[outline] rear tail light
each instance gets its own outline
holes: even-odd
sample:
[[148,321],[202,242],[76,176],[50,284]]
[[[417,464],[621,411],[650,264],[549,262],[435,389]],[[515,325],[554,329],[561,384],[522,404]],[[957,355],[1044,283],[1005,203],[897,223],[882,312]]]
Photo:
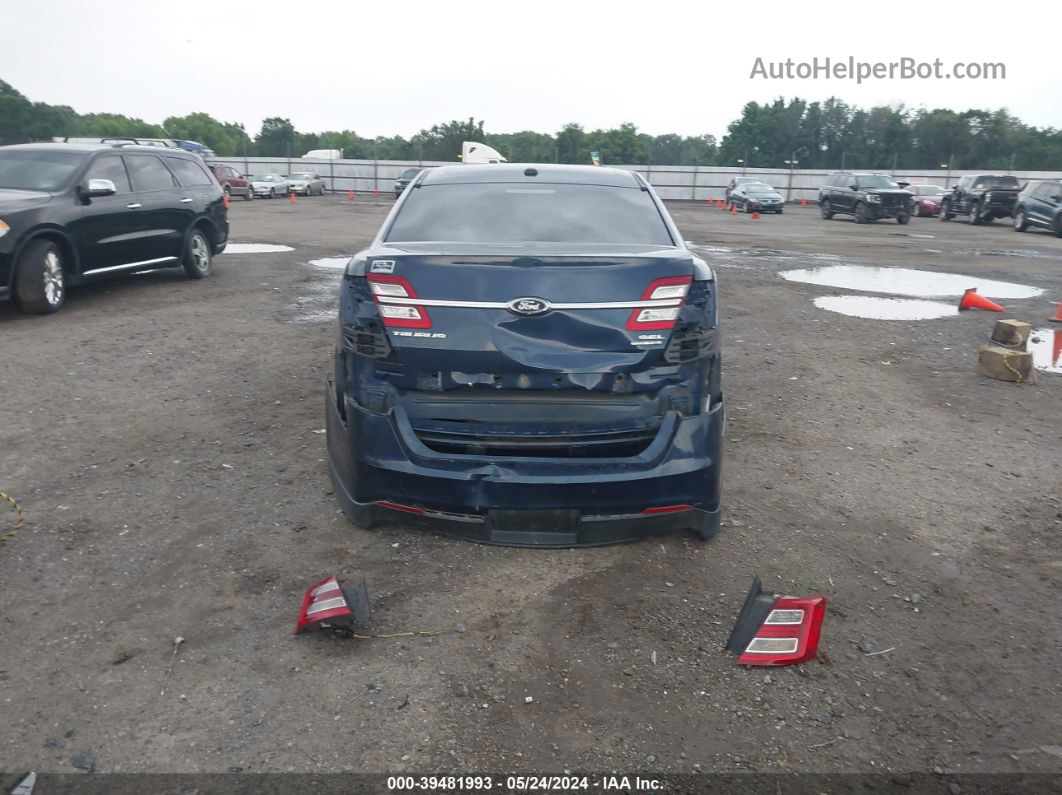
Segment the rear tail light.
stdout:
[[678,276],[658,279],[653,281],[642,295],[641,300],[672,301],[675,305],[667,306],[634,308],[627,324],[627,329],[631,331],[672,329],[674,326],[692,282],[692,276]]
[[820,596],[803,598],[779,597],[763,592],[759,578],[754,581],[726,647],[739,654],[738,664],[753,666],[777,666],[803,662],[816,657],[825,610],[825,598]]
[[431,321],[427,311],[424,307],[406,304],[387,303],[387,298],[416,298],[417,294],[408,280],[404,277],[387,274],[369,274],[368,279],[373,296],[384,325],[388,327],[417,328],[430,328]]

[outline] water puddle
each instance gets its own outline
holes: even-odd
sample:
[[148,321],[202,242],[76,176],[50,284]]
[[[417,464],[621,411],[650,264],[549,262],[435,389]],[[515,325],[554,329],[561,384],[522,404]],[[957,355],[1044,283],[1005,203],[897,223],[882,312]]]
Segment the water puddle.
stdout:
[[229,243],[226,247],[224,254],[234,253],[234,254],[257,253],[268,253],[285,252],[294,250],[292,247],[284,245],[251,243]]
[[1033,354],[1033,364],[1036,369],[1046,372],[1062,374],[1062,327],[1040,329],[1033,331],[1029,339],[1027,349]]
[[299,325],[309,325],[335,322],[338,316],[339,290],[336,281],[306,281],[295,285],[296,298],[278,309],[277,319],[282,322]]
[[822,309],[864,319],[889,320],[929,320],[958,314],[958,305],[934,301],[911,299],[885,298],[865,296],[824,296],[813,299],[814,306]]
[[967,288],[976,287],[981,295],[996,298],[1018,299],[1035,297],[1043,293],[1040,288],[958,274],[934,272],[903,268],[879,267],[856,265],[834,265],[815,268],[783,271],[779,275],[785,280],[824,286],[878,293],[928,298],[961,296]]
[[329,270],[337,270],[344,271],[350,260],[350,257],[329,257],[310,260],[309,264],[317,268]]

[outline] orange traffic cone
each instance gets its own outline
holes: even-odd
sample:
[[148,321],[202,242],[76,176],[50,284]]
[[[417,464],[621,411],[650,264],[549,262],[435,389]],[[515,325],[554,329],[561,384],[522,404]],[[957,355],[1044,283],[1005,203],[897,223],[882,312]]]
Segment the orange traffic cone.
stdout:
[[1053,343],[1052,366],[1056,366],[1062,363],[1062,330],[1055,330],[1053,333]]
[[959,303],[959,310],[979,309],[984,310],[1001,312],[1005,311],[1003,307],[981,296],[977,292],[977,288],[968,288]]
[[807,206],[807,202],[806,198],[801,198],[801,202],[800,203],[801,207],[805,207]]
[[230,197],[228,193],[223,193],[223,205],[225,209],[229,209],[230,205]]
[[759,213],[754,211],[751,216],[752,220],[757,220],[761,217]]
[[1060,302],[1055,317],[1049,318],[1049,322],[1062,323],[1062,302]]
[[730,212],[732,215],[737,213],[736,205],[731,204],[730,208]]
[[296,200],[294,192],[290,192],[289,195],[290,203],[292,204],[296,204]]
[[350,201],[354,201],[355,199],[355,195],[353,190],[348,190],[348,200]]

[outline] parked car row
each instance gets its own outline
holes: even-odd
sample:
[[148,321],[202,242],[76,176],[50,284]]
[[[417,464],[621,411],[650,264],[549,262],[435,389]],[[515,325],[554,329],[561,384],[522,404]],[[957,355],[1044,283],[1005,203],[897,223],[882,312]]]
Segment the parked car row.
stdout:
[[304,195],[324,195],[327,189],[323,177],[313,172],[295,172],[289,175],[267,174],[246,176],[231,166],[212,164],[209,167],[226,196],[240,196],[246,200],[257,198],[274,198],[287,196],[292,193]]

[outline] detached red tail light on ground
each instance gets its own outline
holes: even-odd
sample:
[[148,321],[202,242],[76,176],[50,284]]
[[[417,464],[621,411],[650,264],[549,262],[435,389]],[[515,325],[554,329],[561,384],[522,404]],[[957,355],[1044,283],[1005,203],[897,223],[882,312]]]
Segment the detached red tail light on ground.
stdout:
[[777,666],[794,664],[813,659],[817,653],[826,602],[825,597],[780,597],[763,592],[761,580],[755,578],[727,644],[729,650],[739,654],[738,664],[752,666]]
[[368,624],[370,611],[367,584],[364,577],[355,588],[344,589],[335,576],[330,576],[308,589],[304,595],[295,630],[296,635],[308,627],[315,625],[351,634],[355,626],[364,626]]

